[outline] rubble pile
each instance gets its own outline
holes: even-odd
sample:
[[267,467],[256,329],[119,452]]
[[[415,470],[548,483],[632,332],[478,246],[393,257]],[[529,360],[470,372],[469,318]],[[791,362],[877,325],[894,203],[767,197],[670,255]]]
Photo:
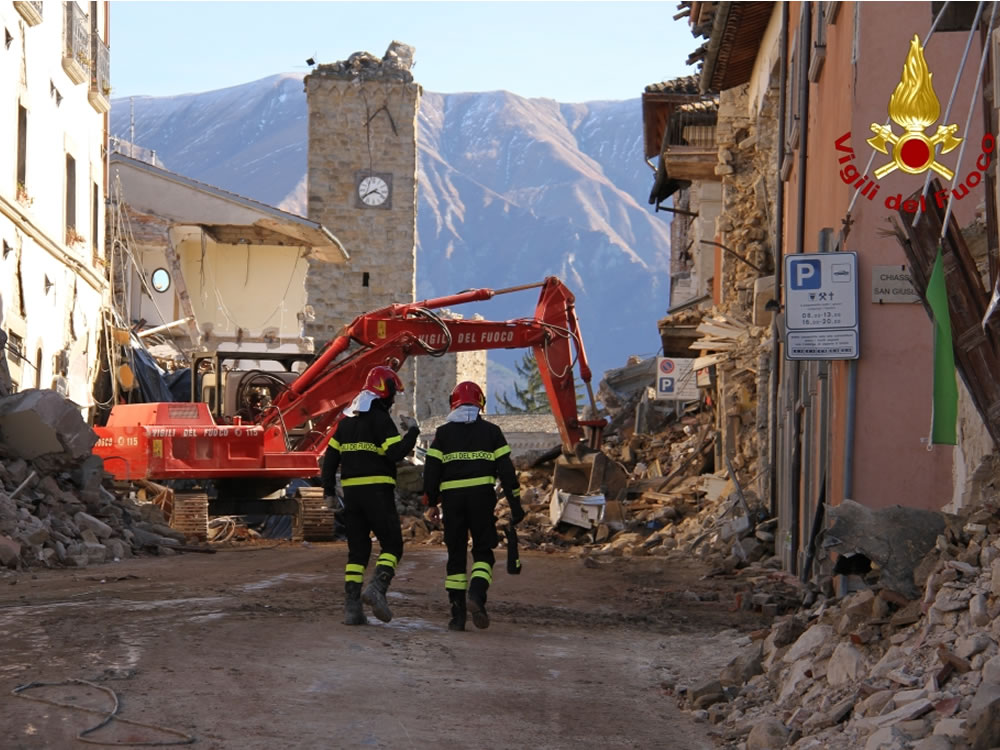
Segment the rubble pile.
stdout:
[[138,505],[113,493],[103,485],[104,475],[102,461],[90,452],[97,438],[84,422],[77,407],[54,391],[31,389],[0,399],[0,569],[63,565],[80,567],[129,557],[148,547],[170,554],[169,548],[185,542],[183,534],[167,527],[159,508],[153,505]]
[[355,52],[346,60],[317,66],[315,74],[355,80],[396,80],[408,83],[414,79],[410,69],[413,65],[415,49],[411,46],[393,40],[382,59],[366,51]]
[[[715,723],[727,747],[754,750],[788,747],[797,750],[988,750],[1000,745],[1000,501],[994,500],[961,519],[941,515],[941,530],[929,550],[911,570],[913,597],[902,595],[894,577],[890,588],[878,565],[863,578],[851,574],[852,592],[838,599],[821,590],[810,608],[775,619],[770,629],[752,633],[743,650],[717,677],[695,684],[674,686],[686,706],[701,719]],[[889,557],[906,553],[907,544],[896,544]]]

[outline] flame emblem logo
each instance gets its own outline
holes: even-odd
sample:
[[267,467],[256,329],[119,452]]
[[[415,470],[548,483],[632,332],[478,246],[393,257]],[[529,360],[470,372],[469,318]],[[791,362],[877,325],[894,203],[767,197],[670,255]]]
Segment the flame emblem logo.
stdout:
[[873,171],[877,180],[898,169],[910,174],[920,174],[930,168],[947,180],[953,180],[954,172],[936,161],[935,148],[940,145],[942,154],[950,152],[961,143],[962,138],[955,136],[958,125],[939,125],[934,136],[928,137],[923,132],[940,117],[940,104],[932,85],[933,74],[929,70],[924,57],[924,51],[916,34],[911,41],[900,81],[889,100],[888,111],[890,119],[903,128],[904,134],[897,136],[889,126],[871,123],[871,131],[876,134],[866,141],[877,151],[888,155],[887,143],[892,146],[892,160]]

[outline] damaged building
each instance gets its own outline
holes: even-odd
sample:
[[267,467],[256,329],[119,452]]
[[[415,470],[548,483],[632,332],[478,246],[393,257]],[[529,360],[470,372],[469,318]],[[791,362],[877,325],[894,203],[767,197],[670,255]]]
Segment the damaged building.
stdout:
[[3,266],[3,281],[0,285],[0,325],[6,336],[6,363],[10,378],[0,389],[52,388],[74,400],[88,416],[94,406],[92,389],[98,373],[102,315],[109,289],[105,226],[107,115],[110,105],[109,29],[108,4],[17,2],[0,6],[0,23],[5,29],[4,63],[0,68],[0,98],[8,115],[2,118],[0,130],[9,146],[0,153],[5,179],[0,182],[0,261]]
[[[708,310],[675,309],[660,324],[661,337],[700,332],[690,349],[715,411],[718,460],[728,457],[778,520],[779,553],[788,571],[801,572],[811,563],[816,529],[823,525],[822,508],[851,499],[873,509],[896,505],[933,510],[968,499],[968,484],[955,478],[972,475],[992,448],[974,408],[964,407],[965,437],[957,448],[929,445],[933,327],[917,293],[893,296],[880,289],[879,275],[894,267],[906,276],[911,261],[892,228],[901,201],[886,203],[887,196],[906,197],[923,186],[922,179],[900,169],[874,172],[886,159],[865,141],[885,116],[914,32],[895,18],[920,18],[921,35],[930,29],[941,4],[929,3],[741,3],[687,2],[679,4],[677,18],[686,18],[695,37],[704,40],[687,61],[700,64],[696,93],[701,107],[717,100],[713,150],[694,153],[690,140],[677,138],[691,103],[657,104],[658,91],[680,90],[693,97],[696,91],[685,79],[647,86],[643,110],[663,109],[660,117],[644,117],[647,157],[657,159],[650,202],[673,201],[675,263],[683,278],[674,287]],[[814,356],[799,342],[823,340],[801,329],[799,308],[787,309],[790,279],[784,278],[789,256],[840,252],[856,257],[857,334],[847,333],[842,351]],[[923,47],[943,111],[957,76],[974,9],[947,12]],[[983,48],[974,44],[955,90],[951,119],[962,129],[970,102],[974,113],[964,137],[978,149],[983,130],[975,76]],[[954,201],[953,215],[959,226],[973,225],[988,200],[981,188],[974,200]],[[706,185],[721,186],[721,210],[699,205]],[[862,191],[863,174],[879,174],[878,186]],[[846,160],[855,171],[848,182],[842,173]],[[963,384],[963,404],[976,401]]]

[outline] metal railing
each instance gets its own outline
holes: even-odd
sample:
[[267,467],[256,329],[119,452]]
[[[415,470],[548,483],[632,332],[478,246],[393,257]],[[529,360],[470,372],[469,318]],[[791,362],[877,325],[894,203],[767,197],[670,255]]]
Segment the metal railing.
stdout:
[[715,135],[717,116],[717,109],[708,102],[700,102],[693,105],[687,105],[672,114],[669,122],[666,142],[668,146],[687,146],[701,148],[713,148],[716,144]]
[[93,34],[91,41],[91,55],[94,62],[91,68],[91,89],[105,98],[109,98],[111,92],[110,71],[110,55],[108,46],[97,34]]
[[67,2],[65,6],[64,23],[64,57],[72,59],[79,63],[85,70],[89,70],[91,66],[91,52],[89,18],[76,2]]

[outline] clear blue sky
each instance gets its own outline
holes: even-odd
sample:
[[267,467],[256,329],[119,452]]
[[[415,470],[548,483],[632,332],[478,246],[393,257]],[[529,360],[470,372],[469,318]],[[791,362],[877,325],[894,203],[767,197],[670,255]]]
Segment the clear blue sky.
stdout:
[[393,39],[416,47],[415,79],[428,91],[442,93],[504,89],[525,97],[547,97],[563,102],[630,99],[639,96],[647,84],[694,72],[683,63],[697,44],[684,21],[673,22],[677,2],[639,2],[111,2],[111,50],[113,97],[147,94],[161,96],[218,89],[285,72],[306,72],[305,58],[313,57],[321,63],[338,61],[361,49],[381,56]]

